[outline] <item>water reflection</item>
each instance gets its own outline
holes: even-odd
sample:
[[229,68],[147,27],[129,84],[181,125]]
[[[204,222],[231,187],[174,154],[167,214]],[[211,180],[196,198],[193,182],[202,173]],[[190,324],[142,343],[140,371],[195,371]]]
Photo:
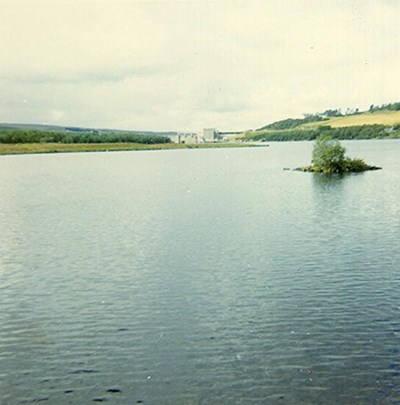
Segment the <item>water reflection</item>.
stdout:
[[332,174],[312,173],[312,186],[313,196],[319,213],[326,211],[331,214],[335,213],[340,205],[343,198],[343,193],[345,188],[345,184],[348,179],[348,175],[338,174]]
[[312,173],[313,186],[321,188],[325,191],[328,189],[341,187],[342,183],[344,179],[350,175],[348,174],[332,174],[316,173]]

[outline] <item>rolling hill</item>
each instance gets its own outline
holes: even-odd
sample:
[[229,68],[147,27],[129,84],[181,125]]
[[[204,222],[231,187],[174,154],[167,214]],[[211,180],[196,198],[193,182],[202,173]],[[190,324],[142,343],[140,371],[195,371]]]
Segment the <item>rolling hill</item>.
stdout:
[[369,125],[378,125],[391,126],[400,125],[400,111],[394,111],[383,110],[375,112],[365,112],[357,114],[347,116],[339,117],[330,117],[326,120],[313,123],[308,125],[308,127],[312,126],[321,125],[329,125],[333,128],[348,127],[354,126]]
[[[335,116],[327,116],[323,114],[310,115],[300,119],[296,119],[290,118],[269,124],[257,130],[246,132],[244,140],[269,141],[304,140],[315,140],[320,134],[325,134],[337,139],[362,139],[385,138],[400,138],[400,103],[395,103],[385,106],[372,108],[368,111],[354,113],[347,115],[336,114]],[[338,111],[336,110],[326,110],[329,111]]]

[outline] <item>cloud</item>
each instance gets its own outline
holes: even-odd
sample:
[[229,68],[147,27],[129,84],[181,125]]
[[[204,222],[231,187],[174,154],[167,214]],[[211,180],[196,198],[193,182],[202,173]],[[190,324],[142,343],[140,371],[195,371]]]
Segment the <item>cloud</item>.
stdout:
[[119,68],[117,67],[106,69],[93,68],[92,70],[83,70],[76,72],[45,73],[38,73],[34,72],[21,75],[16,73],[10,74],[6,74],[2,77],[15,83],[36,85],[49,84],[76,84],[99,83],[113,83],[122,82],[134,78],[144,78],[154,76],[162,73],[162,68],[158,69],[153,66],[136,66],[138,67],[124,68]]
[[380,2],[365,0],[322,2],[314,0],[250,1],[112,1],[108,0],[54,1],[1,0],[2,12],[0,16],[0,82],[3,92],[0,108],[0,121],[45,122],[63,121],[71,125],[87,125],[149,130],[156,129],[196,130],[208,125],[226,130],[259,127],[273,120],[336,107],[353,107],[366,108],[370,105],[398,100],[400,29],[397,20],[400,4],[389,0]]

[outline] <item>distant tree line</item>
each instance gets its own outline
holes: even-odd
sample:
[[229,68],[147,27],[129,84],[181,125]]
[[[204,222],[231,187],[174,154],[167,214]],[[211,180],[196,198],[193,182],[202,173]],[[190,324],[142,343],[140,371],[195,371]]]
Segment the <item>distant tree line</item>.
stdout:
[[61,132],[45,131],[18,129],[4,129],[0,131],[0,143],[78,143],[131,143],[152,144],[169,143],[171,142],[170,138],[166,136],[144,135],[133,133],[123,133],[113,132],[105,133],[81,132]]
[[321,113],[321,115],[328,117],[339,117],[343,116],[341,109],[328,109]]
[[261,128],[258,130],[266,130],[264,129],[273,130],[281,130],[292,129],[304,124],[326,120],[327,119],[319,115],[309,115],[301,119],[296,119],[290,118],[272,123]]
[[385,138],[400,138],[400,127],[396,126],[389,129],[387,126],[374,124],[376,125],[367,125],[346,127],[332,128],[328,125],[325,125],[310,129],[297,129],[274,131],[269,130],[260,132],[250,133],[245,136],[245,140],[264,141],[291,141],[314,140],[321,135],[325,135],[338,140],[364,139]]
[[399,111],[400,109],[400,102],[396,102],[394,103],[384,104],[380,105],[376,105],[376,106],[372,104],[369,109],[369,112],[382,111],[380,110]]

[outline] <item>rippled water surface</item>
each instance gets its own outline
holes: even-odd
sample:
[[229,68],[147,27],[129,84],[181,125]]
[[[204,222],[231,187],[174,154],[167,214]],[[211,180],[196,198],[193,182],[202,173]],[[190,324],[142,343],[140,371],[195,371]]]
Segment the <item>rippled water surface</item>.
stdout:
[[360,141],[344,143],[350,154],[385,168],[380,171],[333,177],[282,170],[310,163],[312,143],[274,143],[268,148],[10,156],[0,157],[0,403],[6,405],[27,403],[82,404],[107,401],[113,404],[364,404],[400,404],[400,141]]

